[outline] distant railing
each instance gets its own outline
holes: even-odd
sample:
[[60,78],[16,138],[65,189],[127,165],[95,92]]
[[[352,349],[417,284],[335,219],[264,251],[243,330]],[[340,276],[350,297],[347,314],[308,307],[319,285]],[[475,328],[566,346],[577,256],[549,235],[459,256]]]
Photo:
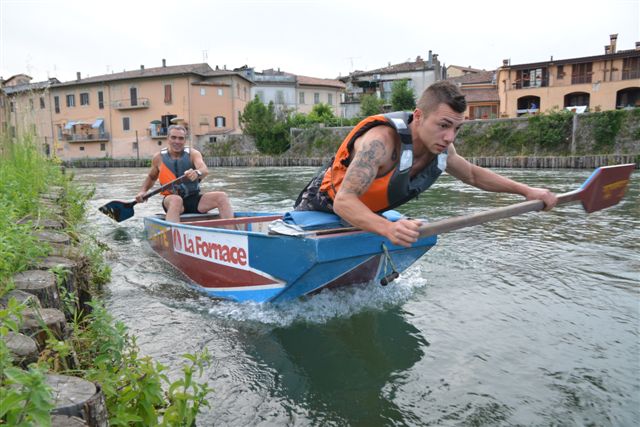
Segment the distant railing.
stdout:
[[109,141],[110,137],[108,132],[104,132],[100,133],[78,134],[62,134],[62,141],[73,142],[100,142]]
[[150,102],[148,98],[135,98],[131,99],[116,100],[112,102],[115,109],[132,109],[147,108],[150,106]]

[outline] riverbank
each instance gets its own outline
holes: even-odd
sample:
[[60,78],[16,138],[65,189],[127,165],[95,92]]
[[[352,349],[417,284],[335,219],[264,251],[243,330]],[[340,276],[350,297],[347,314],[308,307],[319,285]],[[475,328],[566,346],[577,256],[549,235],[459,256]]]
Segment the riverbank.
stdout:
[[[640,168],[640,154],[623,154],[619,155],[558,156],[511,156],[489,157],[468,157],[467,159],[477,165],[484,167],[542,169],[592,169],[597,167],[617,164],[636,163],[636,168]],[[250,156],[205,157],[205,163],[210,167],[276,167],[315,166],[320,167],[328,161],[329,157],[314,157],[306,158],[279,156],[265,156],[257,155]],[[65,166],[80,168],[140,167],[150,167],[150,160],[130,159],[83,159],[64,162]]]
[[86,219],[86,205],[94,190],[74,185],[72,174],[42,156],[27,137],[18,144],[0,140],[0,263],[0,425],[78,426],[135,425],[191,425],[210,390],[192,379],[209,360],[207,353],[185,355],[189,362],[182,367],[183,378],[173,381],[165,374],[166,367],[141,354],[133,336],[104,309],[101,301],[102,287],[110,281],[110,270],[105,261],[107,246],[98,241]]

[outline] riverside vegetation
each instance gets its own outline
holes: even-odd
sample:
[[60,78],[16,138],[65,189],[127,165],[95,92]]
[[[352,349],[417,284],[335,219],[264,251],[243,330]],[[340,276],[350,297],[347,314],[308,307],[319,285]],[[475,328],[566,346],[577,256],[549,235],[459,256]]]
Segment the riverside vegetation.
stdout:
[[[82,311],[73,302],[75,296],[66,294],[60,285],[60,289],[71,331],[62,342],[50,333],[37,362],[24,367],[14,361],[4,339],[11,332],[18,332],[25,306],[12,298],[0,309],[0,425],[25,426],[47,426],[51,424],[50,412],[53,408],[51,392],[45,381],[45,374],[56,373],[77,376],[99,384],[105,396],[110,425],[145,426],[192,426],[201,406],[208,405],[207,396],[211,391],[206,384],[196,381],[211,358],[206,351],[196,354],[186,354],[181,377],[176,380],[168,379],[165,366],[140,353],[134,336],[129,333],[123,323],[113,319],[98,298],[93,298]],[[61,203],[64,210],[64,230],[75,242],[83,255],[89,258],[88,282],[92,296],[99,296],[102,288],[110,279],[110,270],[104,259],[106,247],[95,238],[85,220],[86,203],[94,191],[75,186],[70,176],[62,171],[59,165],[42,155],[28,136],[19,141],[0,140],[0,299],[13,288],[12,275],[29,268],[39,258],[49,254],[53,248],[35,238],[33,221],[19,221],[26,218],[43,218],[49,214],[47,207],[41,204],[39,196],[52,186],[63,189]]]

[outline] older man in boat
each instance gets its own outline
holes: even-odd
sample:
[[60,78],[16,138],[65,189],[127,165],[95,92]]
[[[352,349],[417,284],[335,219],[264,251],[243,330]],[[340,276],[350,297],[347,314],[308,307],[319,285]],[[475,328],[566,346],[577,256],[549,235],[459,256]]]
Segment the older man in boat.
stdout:
[[296,210],[311,210],[335,213],[356,227],[385,236],[394,244],[407,247],[418,240],[420,220],[403,219],[393,222],[378,214],[406,203],[431,186],[444,171],[466,183],[487,191],[520,194],[528,200],[543,200],[546,210],[552,209],[557,203],[557,196],[546,189],[531,187],[472,164],[457,153],[453,144],[458,131],[463,123],[466,101],[456,85],[446,81],[441,81],[433,84],[424,91],[413,113],[400,112],[368,117],[355,126],[340,146],[330,165],[313,179],[301,193],[295,205]]
[[139,192],[136,197],[136,201],[140,203],[145,201],[144,197],[147,192],[155,183],[159,179],[162,186],[184,175],[188,180],[176,186],[173,191],[167,191],[162,193],[165,197],[162,204],[166,214],[166,221],[180,222],[180,214],[185,213],[205,213],[213,209],[218,208],[220,217],[224,219],[233,218],[233,211],[226,193],[220,191],[200,193],[200,181],[209,174],[201,153],[193,148],[185,147],[187,132],[185,127],[178,125],[171,125],[168,130],[168,147],[155,154],[152,160],[151,168]]

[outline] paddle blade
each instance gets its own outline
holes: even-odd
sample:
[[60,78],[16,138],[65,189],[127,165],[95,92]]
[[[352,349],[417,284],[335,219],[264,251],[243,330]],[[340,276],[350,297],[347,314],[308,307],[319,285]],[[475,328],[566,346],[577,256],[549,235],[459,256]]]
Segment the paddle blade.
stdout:
[[635,164],[625,164],[623,165],[609,166],[597,168],[582,186],[580,190],[581,195],[580,199],[586,212],[591,213],[615,205],[623,198],[632,172],[635,168]]
[[99,208],[100,211],[114,220],[118,222],[121,222],[133,216],[134,212],[133,206],[137,203],[135,201],[129,202],[116,201],[112,201]]

